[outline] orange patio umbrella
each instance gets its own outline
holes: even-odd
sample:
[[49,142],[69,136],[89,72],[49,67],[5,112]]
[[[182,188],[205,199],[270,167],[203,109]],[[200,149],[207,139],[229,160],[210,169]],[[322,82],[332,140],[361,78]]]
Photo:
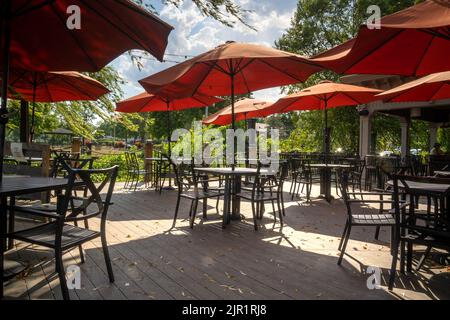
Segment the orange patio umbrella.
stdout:
[[230,41],[207,52],[139,81],[142,86],[149,92],[164,96],[181,97],[188,97],[198,93],[210,96],[231,96],[231,103],[232,125],[234,130],[235,118],[235,94],[246,94],[256,90],[296,83],[304,81],[312,74],[322,69],[320,67],[303,56],[259,45],[233,42]]
[[446,0],[427,0],[419,4],[382,18],[380,29],[370,29],[365,25],[361,26],[357,37],[314,57],[312,60],[327,68],[341,74],[378,74],[414,76],[422,76],[437,72],[450,70],[450,2]]
[[[35,102],[50,102],[96,100],[103,95],[110,92],[101,82],[80,73],[72,71],[66,72],[37,72],[13,69],[10,72],[8,91],[9,98],[32,102],[32,113],[30,131],[30,141],[32,141],[34,132],[35,106]],[[0,78],[0,83],[3,81]]]
[[376,96],[378,98],[385,101],[396,102],[428,101],[450,99],[450,70],[445,72],[435,73],[410,82],[386,91]]
[[[17,68],[38,71],[63,71],[68,70],[97,72],[118,56],[128,50],[137,49],[148,51],[158,59],[162,60],[167,45],[168,37],[173,28],[157,17],[136,4],[129,0],[104,0],[100,1],[84,0],[2,0],[0,14],[1,34],[0,65],[3,82],[1,89],[0,126],[0,157],[3,158],[6,125],[8,120],[7,104],[9,79],[9,69]],[[0,161],[0,182],[2,178],[3,162]],[[0,289],[0,298],[3,290]]]
[[324,81],[323,82],[282,98],[262,112],[267,116],[271,114],[302,110],[324,110],[324,121],[325,125],[324,144],[324,153],[330,153],[330,142],[327,112],[328,108],[332,108],[344,106],[352,106],[367,103],[376,100],[375,95],[383,91],[364,87]]
[[[254,99],[245,98],[235,103],[235,121],[240,121],[254,118],[258,118],[265,117],[263,110],[271,105],[271,103],[265,101]],[[228,106],[211,115],[203,120],[203,124],[213,124],[222,126],[224,125],[228,125],[232,123],[232,107]]]
[[165,98],[145,92],[117,103],[116,111],[126,113],[155,112],[167,112],[167,128],[169,147],[169,158],[171,154],[170,136],[171,138],[170,112],[183,110],[193,108],[205,107],[221,101],[219,98],[206,96],[198,94],[187,98],[175,99]]

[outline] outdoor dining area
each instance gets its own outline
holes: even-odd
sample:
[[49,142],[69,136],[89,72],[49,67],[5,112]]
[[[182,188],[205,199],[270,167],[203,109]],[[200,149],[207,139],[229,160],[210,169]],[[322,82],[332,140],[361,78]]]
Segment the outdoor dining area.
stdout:
[[[0,190],[0,299],[129,300],[275,300],[331,299],[450,300],[450,156],[441,154],[417,155],[411,153],[411,121],[416,116],[444,127],[450,120],[450,3],[429,0],[382,18],[378,30],[361,24],[357,37],[315,56],[307,57],[258,44],[230,41],[140,80],[142,93],[113,103],[117,114],[163,113],[165,121],[158,125],[166,131],[167,140],[160,145],[145,140],[142,149],[128,148],[117,156],[125,161],[106,165],[99,156],[83,152],[80,139],[74,139],[70,150],[56,149],[47,144],[35,142],[35,104],[39,102],[76,101],[95,101],[109,93],[108,86],[86,75],[98,71],[127,50],[143,50],[162,61],[173,27],[130,0],[87,1],[75,0],[47,1],[1,1],[1,27]],[[323,112],[323,141],[316,152],[281,152],[277,128],[256,126],[274,115],[314,111]],[[360,118],[359,153],[348,153],[332,149],[333,122],[327,117],[331,108],[357,108]],[[374,111],[403,119],[400,154],[378,155],[372,151],[370,118]],[[322,80],[272,102],[250,97],[253,91],[304,83],[318,72],[329,70],[341,75],[342,82]],[[174,127],[173,113],[208,107],[229,101],[224,108],[199,120],[199,131]],[[20,142],[8,139],[9,104],[13,100],[21,100]],[[360,76],[393,75],[415,78],[411,81],[387,89],[368,84]],[[84,26],[75,32],[59,22],[69,4],[81,7]],[[436,132],[430,135],[430,146],[436,145]]]

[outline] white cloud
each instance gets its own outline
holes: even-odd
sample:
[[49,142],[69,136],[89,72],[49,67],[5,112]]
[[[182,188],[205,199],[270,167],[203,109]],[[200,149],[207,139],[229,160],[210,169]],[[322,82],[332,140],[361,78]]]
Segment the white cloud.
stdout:
[[[175,27],[169,38],[169,43],[166,53],[170,54],[194,56],[211,49],[229,40],[273,46],[274,42],[281,36],[285,29],[289,27],[290,21],[297,4],[297,0],[285,0],[281,1],[265,0],[236,0],[235,2],[243,8],[250,10],[245,20],[259,31],[255,32],[242,24],[237,23],[234,28],[230,28],[210,18],[203,16],[192,1],[185,0],[179,9],[170,5],[164,6],[160,12],[160,17]],[[133,95],[143,90],[137,81],[149,75],[164,69],[173,65],[173,62],[160,63],[153,59],[142,60],[144,67],[142,72],[132,63],[128,55],[124,55],[114,61],[113,65],[117,68],[120,74],[128,83],[123,87],[126,97]],[[279,87],[254,93],[259,98],[269,100],[276,100],[279,95]],[[184,61],[184,57],[166,55],[165,59],[173,61]]]

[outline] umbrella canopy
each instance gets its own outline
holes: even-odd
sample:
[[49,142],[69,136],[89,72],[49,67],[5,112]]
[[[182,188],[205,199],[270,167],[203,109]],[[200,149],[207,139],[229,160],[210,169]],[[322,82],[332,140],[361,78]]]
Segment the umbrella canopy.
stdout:
[[171,99],[162,97],[145,92],[138,95],[117,103],[116,111],[125,113],[148,112],[167,112],[167,128],[169,151],[169,158],[171,155],[171,147],[170,143],[171,135],[170,112],[175,111],[208,106],[221,101],[219,98],[200,95],[195,95],[191,97],[176,99]]
[[444,1],[427,0],[419,4],[382,18],[380,29],[370,29],[366,26],[361,26],[357,37],[341,45],[314,57],[312,60],[329,69],[341,74],[378,74],[416,76],[426,75],[432,73],[450,70],[450,8],[449,1]]
[[[263,109],[268,107],[272,104],[265,101],[254,99],[249,99],[245,98],[235,103],[235,120],[240,121],[255,118],[259,118],[264,117]],[[228,125],[232,123],[232,119],[231,106],[228,106],[213,114],[203,120],[203,124]]]
[[261,89],[301,82],[305,80],[312,74],[322,69],[304,57],[299,55],[263,46],[252,44],[238,43],[230,41],[207,52],[139,81],[146,90],[163,96],[186,97],[199,93],[209,96],[231,96],[232,118],[232,124],[234,129],[234,98],[236,94],[244,94]]
[[325,133],[324,138],[324,152],[329,153],[330,149],[329,132],[327,114],[328,108],[333,108],[337,107],[358,105],[370,102],[376,100],[375,95],[383,91],[374,89],[358,86],[325,81],[282,98],[271,106],[262,111],[266,116],[275,113],[281,113],[299,110],[324,110]]
[[35,102],[53,102],[83,100],[96,100],[101,96],[110,92],[103,84],[96,80],[77,72],[37,72],[12,69],[10,72],[8,97],[10,98],[32,102],[32,113],[30,131],[30,140],[32,143],[34,132],[35,108]]
[[145,92],[117,103],[116,111],[125,113],[150,112],[163,111],[161,112],[175,111],[193,108],[208,106],[221,101],[219,98],[200,95],[196,95],[192,97],[177,99],[168,99]]
[[[128,50],[135,49],[145,50],[153,55],[158,59],[162,61],[172,27],[154,15],[128,0],[104,0],[100,1],[82,0],[60,0],[56,1],[40,0],[6,0],[1,2],[3,10],[7,8],[6,3],[10,2],[9,14],[7,13],[10,31],[10,67],[41,71],[61,71],[70,70],[95,72],[102,68],[116,57]],[[71,8],[79,8],[79,29],[69,28],[78,11],[72,11]],[[0,60],[4,60],[4,54],[0,51]]]
[[426,101],[430,101],[450,99],[450,70],[445,72],[437,73],[429,75],[402,85],[377,95],[376,97],[384,101],[399,102]]
[[78,100],[96,100],[103,95],[109,93],[109,90],[99,81],[77,72],[37,72],[21,70],[11,70],[9,81],[9,97],[15,99],[24,100],[30,102],[54,102]]
[[[56,1],[42,0],[3,0],[0,13],[1,33],[1,46],[0,55],[3,84],[1,88],[0,127],[0,155],[3,159],[6,126],[8,119],[7,102],[8,96],[9,68],[18,68],[36,71],[62,71],[66,70],[87,71],[98,71],[113,59],[127,50],[134,49],[140,49],[148,51],[161,60],[165,51],[168,36],[173,28],[155,16],[128,0],[104,0],[100,1],[80,0],[60,0]],[[0,165],[0,182],[2,178],[3,164],[1,160]]]

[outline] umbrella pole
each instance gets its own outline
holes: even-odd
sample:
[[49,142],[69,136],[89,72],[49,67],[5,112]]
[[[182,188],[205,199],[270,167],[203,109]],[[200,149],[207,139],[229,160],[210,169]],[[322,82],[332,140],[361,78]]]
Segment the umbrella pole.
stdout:
[[233,159],[232,168],[234,169],[236,162],[236,154],[235,150],[236,146],[236,136],[234,135],[235,131],[235,98],[234,94],[235,90],[234,85],[234,77],[235,75],[232,71],[230,76],[231,80],[231,102],[232,120],[233,140]]
[[[0,153],[1,157],[0,166],[0,182],[2,181],[3,173],[3,167],[4,149],[5,143],[6,127],[8,120],[7,101],[8,103],[8,89],[9,71],[10,49],[10,38],[11,34],[9,14],[11,10],[11,2],[10,0],[6,2],[4,13],[4,15],[2,18],[2,22],[1,31],[3,43],[3,50],[2,79],[0,115]],[[3,296],[3,287],[0,291],[0,298],[4,297]],[[3,264],[3,261],[0,262]]]
[[166,101],[167,107],[167,125],[168,143],[168,153],[170,159],[171,157],[171,136],[170,119],[170,102],[168,101]]
[[325,125],[324,136],[324,148],[323,150],[327,158],[330,151],[330,137],[328,125],[327,105],[327,100],[324,100],[324,121]]
[[37,85],[36,80],[36,73],[34,73],[33,78],[33,92],[32,111],[31,120],[30,133],[29,142],[31,143],[33,142],[34,132],[35,115],[36,101],[36,89]]

